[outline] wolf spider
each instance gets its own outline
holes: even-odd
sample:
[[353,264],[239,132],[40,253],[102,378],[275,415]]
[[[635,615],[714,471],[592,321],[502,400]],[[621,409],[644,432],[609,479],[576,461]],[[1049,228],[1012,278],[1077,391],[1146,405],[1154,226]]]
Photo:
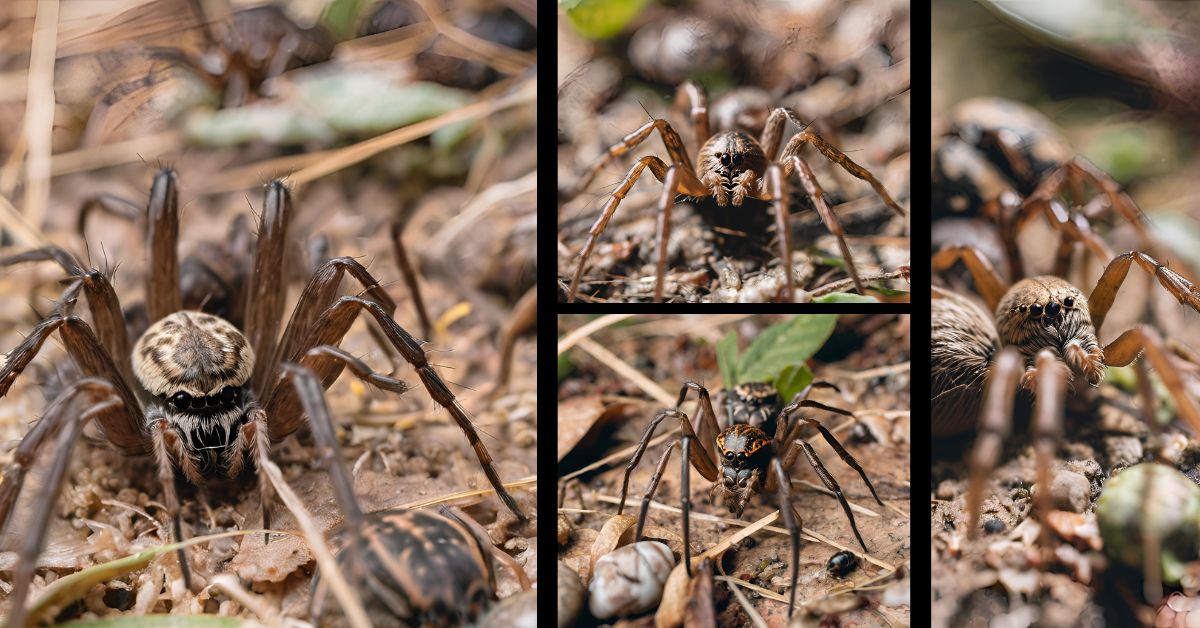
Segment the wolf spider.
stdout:
[[[773,202],[781,259],[786,269],[785,295],[788,301],[794,301],[794,283],[786,181],[795,173],[827,228],[837,238],[847,269],[859,293],[864,291],[839,222],[824,200],[824,192],[800,152],[807,143],[852,175],[869,183],[885,204],[903,218],[904,212],[873,175],[823,139],[790,109],[780,107],[773,110],[767,120],[761,139],[757,141],[745,133],[729,131],[710,134],[707,97],[703,89],[694,83],[686,82],[679,87],[676,100],[690,104],[690,116],[695,138],[705,141],[698,154],[699,169],[695,168],[680,136],[665,119],[656,119],[648,122],[609,149],[586,174],[578,189],[583,190],[610,161],[637,147],[657,129],[673,163],[669,166],[657,156],[647,156],[638,160],[617,187],[590,230],[568,291],[568,302],[574,302],[583,272],[600,235],[631,188],[647,167],[665,186],[659,200],[656,239],[658,250],[654,301],[662,301],[671,210],[677,194],[695,197],[713,197],[719,207],[740,207],[747,198]],[[793,121],[801,129],[780,151],[785,123]]]
[[[46,247],[0,260],[0,267],[24,261],[54,260],[67,272],[69,282],[51,313],[11,352],[0,371],[0,397],[4,396],[55,330],[83,378],[67,386],[20,443],[0,485],[0,529],[7,524],[27,472],[52,433],[59,433],[49,476],[34,503],[31,531],[21,546],[14,574],[10,625],[23,625],[24,603],[73,447],[86,424],[95,418],[104,439],[125,456],[154,456],[175,540],[183,539],[176,479],[201,487],[234,483],[250,472],[249,457],[260,471],[271,444],[301,429],[307,416],[314,431],[333,430],[327,412],[321,412],[322,394],[346,368],[370,386],[401,394],[409,385],[373,371],[369,366],[337,346],[361,312],[371,315],[396,351],[413,366],[431,398],[448,411],[471,444],[485,474],[502,501],[522,522],[528,521],[494,469],[492,459],[463,408],[427,360],[419,342],[393,320],[395,302],[363,266],[350,257],[330,258],[309,280],[281,337],[276,337],[284,306],[283,253],[292,206],[288,189],[279,181],[267,184],[253,274],[248,279],[244,318],[246,333],[220,317],[204,312],[183,310],[176,247],[179,220],[175,173],[168,169],[154,177],[145,229],[153,272],[145,274],[148,317],[154,322],[131,347],[118,299],[108,277],[98,270],[85,270],[72,255],[57,247]],[[365,287],[360,296],[336,296],[345,273]],[[268,481],[259,476],[264,526],[269,527],[271,494]],[[81,293],[86,295],[95,330],[72,312]],[[180,568],[188,588],[192,582],[185,555],[179,550]],[[334,485],[350,481],[333,470]]]
[[[690,561],[689,520],[690,505],[689,464],[714,485],[710,488],[714,500],[719,497],[734,516],[740,518],[749,499],[756,493],[777,491],[782,514],[790,535],[792,570],[789,617],[794,609],[798,567],[801,520],[791,504],[789,471],[801,453],[829,491],[836,497],[844,510],[856,538],[865,551],[869,551],[857,527],[853,513],[837,481],[827,470],[810,444],[799,436],[805,426],[815,427],[843,461],[860,475],[876,501],[883,504],[862,467],[829,431],[814,419],[793,415],[804,406],[852,417],[852,412],[807,399],[813,388],[839,389],[829,382],[812,382],[783,407],[775,386],[765,383],[740,384],[726,395],[724,427],[719,426],[707,389],[696,382],[686,381],[681,388],[675,409],[661,410],[652,420],[625,470],[618,515],[623,512],[630,475],[640,461],[658,425],[668,417],[679,421],[683,435],[671,443],[664,452],[642,500],[636,528],[636,540],[640,540],[647,512],[675,444],[681,444],[681,487],[684,560],[689,577],[693,574]],[[684,402],[689,390],[695,390],[699,398],[699,430],[694,429],[688,417],[678,409]],[[691,448],[694,440],[699,444],[699,450]]]
[[[931,430],[934,437],[945,437],[971,430],[977,417],[979,433],[971,457],[967,500],[968,534],[975,537],[986,476],[997,464],[1003,442],[1010,430],[1017,386],[1038,396],[1033,429],[1038,452],[1038,482],[1047,487],[1052,449],[1062,429],[1062,404],[1074,377],[1082,377],[1093,388],[1103,381],[1106,366],[1136,365],[1145,414],[1153,417],[1154,399],[1144,364],[1136,359],[1144,350],[1189,426],[1200,433],[1200,409],[1187,393],[1158,332],[1143,324],[1126,331],[1104,347],[1097,335],[1131,266],[1136,263],[1182,303],[1200,312],[1200,289],[1143,252],[1132,251],[1113,258],[1089,296],[1059,276],[1044,276],[1022,279],[1009,287],[978,249],[964,245],[944,248],[932,258],[934,270],[943,270],[960,260],[964,262],[987,305],[995,314],[994,320],[967,298],[936,287],[932,287],[931,320],[932,399]],[[1041,509],[1047,507],[1049,491],[1042,491]],[[1153,430],[1158,428],[1151,419],[1147,421]]]

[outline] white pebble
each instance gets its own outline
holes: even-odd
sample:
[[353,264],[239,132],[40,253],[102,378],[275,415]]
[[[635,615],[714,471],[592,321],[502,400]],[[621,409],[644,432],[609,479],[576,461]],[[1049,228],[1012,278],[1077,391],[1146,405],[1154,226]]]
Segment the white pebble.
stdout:
[[654,608],[660,600],[666,580],[675,564],[674,556],[665,544],[653,541],[643,541],[619,548],[597,560],[592,579],[589,585],[589,608],[597,619],[639,614]]

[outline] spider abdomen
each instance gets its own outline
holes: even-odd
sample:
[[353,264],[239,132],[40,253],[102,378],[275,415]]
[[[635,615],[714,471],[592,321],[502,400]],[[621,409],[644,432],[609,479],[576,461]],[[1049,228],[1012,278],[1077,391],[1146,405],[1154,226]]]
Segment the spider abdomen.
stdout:
[[[344,530],[338,539],[342,547],[338,554],[338,562],[344,573],[349,572],[350,551],[357,550],[364,560],[366,581],[359,590],[368,613],[381,625],[455,626],[469,624],[497,598],[490,555],[464,524],[449,517],[426,511],[396,509],[367,514],[363,530]],[[318,575],[313,584],[313,614],[319,617],[325,612],[326,582]]]
[[936,436],[945,436],[966,431],[974,426],[978,416],[988,370],[994,355],[1001,346],[1000,337],[992,320],[970,300],[953,293],[943,292],[931,301],[931,431]]
[[775,433],[775,420],[781,409],[781,402],[776,388],[771,383],[752,382],[737,385],[726,394],[726,416],[730,424],[746,424],[759,428],[769,436]]
[[133,350],[132,363],[135,375],[144,388],[152,394],[164,399],[182,392],[193,398],[206,398],[219,394],[228,387],[240,388],[250,378],[255,362],[255,355],[244,335],[230,323],[216,316],[196,311],[182,311],[167,316],[152,325],[138,340]]

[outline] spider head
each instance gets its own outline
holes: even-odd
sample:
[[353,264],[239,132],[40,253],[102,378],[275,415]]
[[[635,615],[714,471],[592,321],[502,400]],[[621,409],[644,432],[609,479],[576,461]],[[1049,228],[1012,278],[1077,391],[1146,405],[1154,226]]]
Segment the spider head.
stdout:
[[207,414],[219,412],[240,404],[244,396],[243,388],[253,371],[255,356],[245,336],[230,323],[216,316],[194,311],[182,311],[167,316],[155,323],[138,339],[131,356],[135,375],[143,387],[178,412],[194,414]]
[[[707,141],[700,151],[700,178],[711,187],[722,187],[725,192],[732,193],[743,173],[750,172],[760,177],[765,171],[767,162],[761,146],[749,135],[739,132],[723,132],[715,135]],[[714,197],[722,198],[718,193],[713,192]]]
[[713,490],[715,496],[719,496],[731,513],[740,517],[750,496],[759,490],[764,479],[772,448],[772,441],[762,429],[746,424],[736,424],[725,429],[716,437],[717,451],[721,464],[720,476]]
[[1086,298],[1080,290],[1061,278],[1050,276],[1027,278],[1013,285],[998,305],[996,315],[997,329],[1003,344],[1016,346],[1030,361],[1041,349],[1049,349],[1061,358],[1068,354],[1068,345],[1075,342],[1087,350],[1098,346]]

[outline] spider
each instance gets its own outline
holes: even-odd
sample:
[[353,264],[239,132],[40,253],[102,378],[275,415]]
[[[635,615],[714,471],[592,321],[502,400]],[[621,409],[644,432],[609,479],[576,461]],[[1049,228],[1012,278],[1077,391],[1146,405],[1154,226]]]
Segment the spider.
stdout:
[[[994,228],[1008,265],[1008,275],[1015,280],[1026,276],[1016,245],[1020,231],[1040,210],[1053,228],[1084,244],[1098,259],[1109,260],[1115,256],[1094,231],[1090,222],[1110,208],[1133,226],[1146,250],[1159,259],[1166,259],[1165,253],[1151,236],[1138,206],[1112,177],[1086,158],[1074,154],[1062,135],[1049,119],[1031,107],[1003,98],[972,98],[957,104],[951,112],[948,131],[935,143],[932,177],[934,221],[969,221],[971,231]],[[1090,198],[1083,195],[1082,183],[1087,182],[1100,193]],[[935,234],[933,247],[953,243],[947,238]],[[1064,240],[1059,259],[1070,253],[1072,242]],[[1068,190],[1072,201],[1069,209],[1059,198]],[[948,233],[948,225],[941,225],[934,233]],[[987,217],[990,224],[980,224],[979,216]]]
[[[656,239],[658,251],[654,301],[662,302],[671,212],[677,193],[695,197],[712,197],[728,219],[737,215],[737,209],[749,198],[773,202],[780,254],[786,271],[785,294],[788,301],[795,300],[786,182],[795,174],[827,227],[837,238],[847,269],[860,293],[864,290],[838,221],[824,200],[824,192],[800,152],[806,144],[811,144],[824,156],[854,176],[869,183],[888,207],[902,217],[905,213],[873,175],[823,139],[790,109],[777,107],[770,113],[760,141],[738,130],[710,134],[707,97],[702,87],[687,81],[678,88],[677,101],[690,104],[690,115],[695,136],[705,140],[698,154],[699,169],[695,169],[679,134],[664,119],[653,119],[609,148],[584,177],[578,189],[585,189],[609,162],[637,147],[658,130],[673,164],[669,166],[657,156],[644,156],[632,167],[614,192],[590,230],[568,291],[568,302],[574,302],[583,272],[599,237],[630,189],[647,167],[665,187],[659,201]],[[785,123],[793,121],[801,130],[780,151]]]
[[[803,406],[854,417],[852,412],[807,399],[813,388],[825,388],[840,392],[836,385],[825,382],[813,382],[782,407],[778,391],[769,383],[743,383],[726,394],[724,427],[719,426],[707,389],[696,382],[686,381],[681,388],[675,409],[662,410],[653,418],[626,468],[618,513],[623,512],[630,475],[640,461],[658,425],[667,418],[679,421],[683,435],[669,445],[660,460],[641,503],[635,540],[640,540],[647,512],[675,444],[681,444],[681,483],[684,560],[689,578],[692,574],[689,537],[689,463],[713,484],[711,491],[714,500],[719,498],[733,515],[740,518],[749,500],[755,493],[777,491],[783,516],[791,539],[792,570],[789,617],[794,609],[799,557],[800,519],[791,504],[789,470],[801,453],[829,491],[837,498],[846,514],[856,538],[865,551],[869,551],[857,527],[853,513],[836,479],[829,473],[811,445],[799,436],[805,426],[815,427],[843,461],[860,475],[876,501],[883,504],[862,467],[829,431],[814,419],[793,415]],[[690,390],[696,390],[700,401],[697,433],[686,415],[678,410]]]
[[[360,313],[370,314],[391,344],[416,371],[431,398],[448,411],[471,444],[485,474],[504,504],[524,523],[527,519],[494,470],[491,457],[463,408],[427,360],[421,344],[391,318],[396,304],[367,270],[349,256],[327,260],[306,285],[281,336],[277,337],[284,305],[283,252],[292,206],[289,190],[279,181],[267,184],[253,274],[248,278],[244,333],[228,321],[206,312],[182,310],[176,247],[178,227],[177,176],[170,168],[156,175],[151,190],[146,231],[153,271],[147,274],[147,309],[152,323],[131,348],[117,297],[108,277],[97,270],[85,270],[68,252],[52,246],[1,260],[0,265],[33,260],[54,260],[67,272],[69,282],[51,313],[9,354],[0,372],[1,398],[56,330],[82,378],[66,387],[18,446],[0,485],[0,529],[6,525],[27,472],[52,433],[59,434],[49,477],[35,500],[31,529],[19,551],[13,582],[10,625],[22,625],[24,603],[73,445],[87,423],[95,418],[104,439],[126,456],[154,456],[175,540],[183,538],[176,480],[200,487],[241,483],[268,455],[270,445],[303,427],[305,414],[314,430],[328,429],[328,413],[318,411],[323,391],[347,368],[367,384],[401,394],[410,386],[379,373],[337,346]],[[361,296],[335,296],[345,273],[365,286]],[[94,328],[72,313],[80,293],[86,295]],[[260,475],[264,527],[269,527],[271,491]],[[178,553],[185,584],[191,588],[190,570],[182,550]]]
[[[1153,413],[1153,401],[1143,364],[1134,360],[1144,351],[1154,366],[1184,419],[1200,432],[1200,410],[1187,393],[1158,332],[1144,324],[1126,331],[1103,347],[1097,335],[1131,266],[1137,264],[1181,302],[1200,312],[1200,289],[1143,252],[1132,251],[1112,258],[1089,296],[1056,275],[1022,279],[1010,287],[976,248],[967,246],[946,247],[933,257],[934,270],[943,269],[962,259],[988,307],[995,312],[994,319],[964,296],[933,286],[931,314],[932,403],[931,430],[934,437],[946,437],[971,430],[977,418],[979,431],[971,458],[967,503],[969,536],[976,536],[984,481],[999,459],[1001,444],[1011,428],[1014,397],[1018,387],[1037,396],[1033,434],[1038,444],[1038,482],[1048,481],[1051,448],[1062,427],[1062,404],[1074,377],[1079,377],[1095,388],[1103,381],[1106,366],[1136,365],[1142,384],[1144,412]],[[1046,500],[1050,491],[1040,491]]]

